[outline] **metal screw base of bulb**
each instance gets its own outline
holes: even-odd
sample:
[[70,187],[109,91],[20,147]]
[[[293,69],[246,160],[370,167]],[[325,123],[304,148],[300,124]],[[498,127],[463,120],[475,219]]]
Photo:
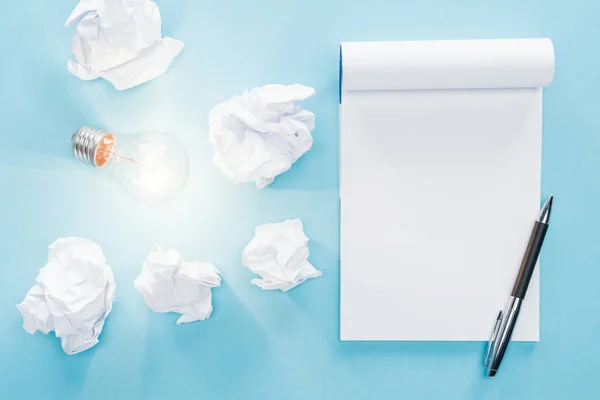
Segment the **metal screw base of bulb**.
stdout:
[[88,165],[96,166],[95,161],[95,152],[103,137],[108,134],[108,132],[88,126],[84,126],[72,136],[72,146],[73,152],[76,158],[87,163]]

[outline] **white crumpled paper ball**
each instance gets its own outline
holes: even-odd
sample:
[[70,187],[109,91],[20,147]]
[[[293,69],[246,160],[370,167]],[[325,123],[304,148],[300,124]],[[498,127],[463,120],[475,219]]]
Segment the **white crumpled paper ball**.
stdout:
[[155,251],[151,251],[144,264],[141,273],[134,282],[134,286],[143,296],[147,306],[155,312],[174,312],[182,314],[176,323],[178,324],[207,319],[211,314],[213,309],[211,288],[220,286],[220,278],[218,269],[211,263],[185,262],[176,250],[170,249],[165,252],[158,249]]
[[309,239],[303,232],[303,224],[299,218],[278,223],[264,224],[255,228],[255,235],[244,249],[242,262],[244,266],[260,276],[250,282],[264,290],[276,290],[287,291],[302,283],[307,279],[321,276],[322,272],[318,270],[308,261],[309,251],[307,246]]
[[83,80],[90,80],[101,77],[112,83],[117,90],[124,90],[146,82],[166,72],[172,61],[184,47],[184,43],[168,37],[161,37],[161,18],[158,6],[153,0],[81,0],[70,15],[65,25],[77,24],[71,47],[77,62],[68,61],[67,67],[70,72]]
[[239,184],[254,181],[259,189],[271,184],[276,176],[288,170],[295,161],[311,148],[313,141],[311,134],[315,124],[314,113],[304,110],[299,102],[315,94],[315,89],[298,84],[288,85],[278,85],[274,84],[255,88],[216,106],[210,111],[209,120],[210,140],[214,150],[213,162],[235,183]]
[[45,334],[53,331],[61,340],[63,350],[70,355],[85,351],[99,342],[98,338],[103,328],[106,317],[110,313],[115,296],[115,284],[111,268],[106,264],[106,260],[99,245],[90,240],[81,238],[62,238],[54,242],[49,248],[48,263],[40,269],[36,280],[37,284],[30,289],[25,298],[17,307],[23,318],[23,328],[32,335],[37,329]]

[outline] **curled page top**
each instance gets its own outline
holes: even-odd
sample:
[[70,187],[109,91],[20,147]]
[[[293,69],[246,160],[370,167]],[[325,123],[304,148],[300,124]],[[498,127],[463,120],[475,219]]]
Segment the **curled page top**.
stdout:
[[170,249],[165,252],[157,248],[148,255],[141,272],[134,283],[135,288],[142,294],[148,307],[158,313],[175,312],[182,314],[176,323],[178,324],[207,319],[213,311],[211,288],[220,286],[220,278],[218,269],[211,263],[185,262],[176,250]]
[[25,298],[17,307],[23,318],[23,328],[31,335],[38,330],[46,334],[52,331],[61,339],[63,350],[68,354],[75,354],[88,349],[98,342],[98,338],[103,328],[106,316],[110,313],[115,296],[115,284],[111,268],[106,264],[106,260],[99,245],[87,239],[77,238],[63,238],[53,243],[49,249],[48,263],[40,270],[36,280],[37,284],[30,289]]
[[67,27],[76,23],[76,30],[71,47],[77,62],[68,61],[68,70],[83,80],[89,80],[101,77],[111,82],[117,90],[126,89],[148,81],[166,72],[171,62],[183,48],[183,43],[167,37],[161,38],[161,18],[157,4],[149,0],[81,0],[66,22]]
[[299,102],[315,94],[314,88],[296,84],[291,85],[268,85],[250,90],[214,107],[209,115],[210,140],[214,150],[213,162],[235,183],[239,184],[254,181],[257,187],[262,188],[273,182],[275,176],[287,171],[296,160],[312,147],[313,140],[310,132],[314,129],[314,113],[304,110]]
[[500,88],[524,88],[545,87],[551,84],[554,72],[554,51],[551,39],[495,39],[493,40],[451,40],[429,41],[373,42],[346,42],[341,44],[341,84],[344,91],[381,90],[463,89]]
[[308,261],[309,251],[307,246],[309,239],[303,232],[303,224],[299,218],[278,223],[266,224],[256,227],[254,237],[243,250],[242,264],[261,277],[255,278],[250,282],[265,290],[276,290],[287,291],[309,279],[321,276],[322,272],[318,270]]

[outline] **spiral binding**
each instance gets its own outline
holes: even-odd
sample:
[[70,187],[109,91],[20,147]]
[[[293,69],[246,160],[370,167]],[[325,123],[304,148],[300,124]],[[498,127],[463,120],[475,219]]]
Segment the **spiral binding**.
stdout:
[[72,136],[72,148],[76,158],[89,164],[95,167],[95,152],[101,140],[108,132],[88,126],[84,126]]

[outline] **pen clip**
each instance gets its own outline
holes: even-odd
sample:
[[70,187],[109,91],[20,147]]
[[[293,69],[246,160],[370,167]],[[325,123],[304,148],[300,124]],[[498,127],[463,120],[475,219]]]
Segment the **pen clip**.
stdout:
[[492,354],[493,343],[496,341],[499,330],[503,317],[503,313],[504,312],[500,311],[494,324],[494,325],[488,344],[484,363],[485,367],[488,367],[490,359],[493,355]]

